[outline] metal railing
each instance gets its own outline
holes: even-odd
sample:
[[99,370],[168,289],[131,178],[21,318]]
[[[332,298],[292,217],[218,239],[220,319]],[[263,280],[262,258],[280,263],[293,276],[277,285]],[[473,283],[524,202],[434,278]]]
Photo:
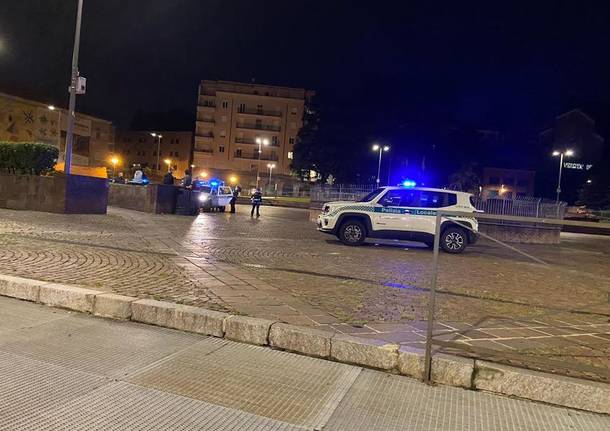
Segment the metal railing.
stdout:
[[256,115],[265,116],[277,117],[281,117],[281,111],[260,110],[256,109],[257,110],[251,109],[238,109],[238,114]]
[[331,201],[355,201],[359,200],[374,190],[376,186],[374,185],[359,185],[346,184],[342,185],[316,185],[311,188],[310,193],[311,201],[314,202],[321,203]]
[[259,130],[276,131],[280,131],[281,130],[280,126],[267,125],[259,124],[239,124],[239,123],[235,126],[238,128],[244,129]]

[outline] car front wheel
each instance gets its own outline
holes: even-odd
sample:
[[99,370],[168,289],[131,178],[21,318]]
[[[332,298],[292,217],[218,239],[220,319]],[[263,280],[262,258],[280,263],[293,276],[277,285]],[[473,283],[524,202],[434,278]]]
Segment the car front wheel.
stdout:
[[358,221],[354,220],[352,221],[348,221],[342,224],[340,228],[338,237],[343,243],[347,245],[354,246],[360,245],[365,242],[366,236],[366,231],[364,225]]
[[456,227],[450,227],[443,231],[440,239],[440,244],[442,248],[445,252],[456,254],[462,253],[465,249],[467,245],[467,236],[464,230]]

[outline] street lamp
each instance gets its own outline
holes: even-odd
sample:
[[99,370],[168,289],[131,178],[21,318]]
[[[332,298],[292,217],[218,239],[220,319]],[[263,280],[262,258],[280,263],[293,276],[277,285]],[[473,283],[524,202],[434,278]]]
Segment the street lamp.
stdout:
[[558,182],[556,192],[556,202],[558,205],[561,191],[561,183],[563,163],[564,156],[566,157],[570,157],[574,155],[574,151],[569,149],[564,151],[556,151],[558,150],[553,151],[552,156],[556,157],[559,156],[560,158],[559,165]]
[[265,146],[269,145],[269,141],[267,138],[263,138],[257,137],[255,141],[258,145],[258,155],[257,174],[256,185],[257,189],[259,187],[260,175],[260,165],[262,150],[262,146],[264,145]]
[[267,166],[269,170],[269,178],[268,187],[270,187],[271,183],[272,174],[272,170],[274,169],[276,165],[273,163],[269,163],[271,164],[267,164]]
[[381,165],[382,153],[385,152],[389,151],[390,147],[388,146],[383,146],[376,144],[372,147],[373,152],[374,151],[378,151],[379,153],[378,169],[376,181],[377,187],[379,187],[380,183],[380,173]]
[[169,159],[165,159],[164,162],[168,167],[168,172],[171,172],[171,160]]
[[114,157],[111,160],[111,162],[113,166],[113,181],[116,177],[116,165],[117,165],[119,161],[118,158]]
[[237,182],[237,177],[235,176],[231,176],[229,179],[230,183],[232,184],[236,184]]
[[160,170],[160,146],[162,135],[154,132],[152,132],[151,135],[154,139],[156,136],[157,140],[157,162],[156,164],[157,170]]
[[83,0],[78,0],[76,26],[73,50],[71,73],[71,78],[69,90],[70,95],[69,99],[68,118],[66,143],[64,163],[64,172],[68,176],[71,172],[73,137],[75,118],[75,109],[77,89],[78,79],[78,61],[80,42],[80,37],[82,14]]

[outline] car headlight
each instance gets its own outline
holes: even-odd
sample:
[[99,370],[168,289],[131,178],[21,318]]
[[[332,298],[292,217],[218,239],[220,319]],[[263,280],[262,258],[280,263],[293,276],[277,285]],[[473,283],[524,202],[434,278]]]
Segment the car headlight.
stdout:
[[205,193],[200,193],[199,198],[200,201],[203,202],[207,201],[209,198],[209,194]]

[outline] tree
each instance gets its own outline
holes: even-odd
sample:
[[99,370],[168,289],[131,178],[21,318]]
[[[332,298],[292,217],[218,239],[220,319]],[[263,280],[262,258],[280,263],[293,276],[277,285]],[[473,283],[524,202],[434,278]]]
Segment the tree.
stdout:
[[475,166],[472,162],[464,165],[456,172],[449,176],[449,187],[453,190],[463,191],[475,194],[479,192],[479,188],[481,185],[481,180],[475,169]]

